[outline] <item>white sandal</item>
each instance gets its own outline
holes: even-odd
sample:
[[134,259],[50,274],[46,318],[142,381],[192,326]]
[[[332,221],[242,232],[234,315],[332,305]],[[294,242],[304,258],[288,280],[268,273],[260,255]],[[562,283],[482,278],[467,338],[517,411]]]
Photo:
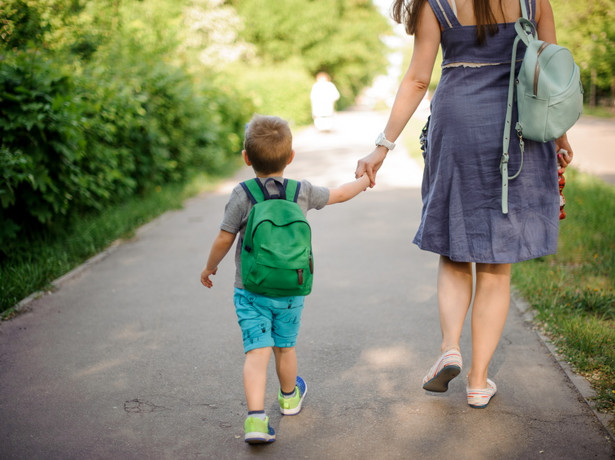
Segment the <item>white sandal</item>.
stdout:
[[438,360],[432,367],[423,380],[423,389],[428,391],[437,392],[447,392],[449,382],[461,372],[462,366],[462,358],[458,349],[452,349],[443,353]]
[[492,397],[496,394],[497,390],[496,384],[491,380],[487,378],[487,388],[481,389],[471,389],[468,387],[466,388],[467,394],[467,400],[470,407],[475,408],[485,408],[489,403]]

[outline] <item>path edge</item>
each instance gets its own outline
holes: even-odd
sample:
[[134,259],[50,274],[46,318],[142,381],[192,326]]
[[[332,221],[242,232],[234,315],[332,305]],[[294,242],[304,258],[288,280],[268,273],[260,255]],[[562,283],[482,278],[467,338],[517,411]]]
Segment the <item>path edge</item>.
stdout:
[[615,416],[597,411],[593,400],[597,393],[586,378],[576,373],[569,364],[559,352],[556,346],[535,323],[536,311],[522,296],[518,290],[513,286],[511,290],[511,300],[526,324],[531,325],[531,329],[535,332],[539,340],[545,347],[580,395],[601,424],[610,437],[611,441],[615,442],[615,433],[609,424],[615,424]]

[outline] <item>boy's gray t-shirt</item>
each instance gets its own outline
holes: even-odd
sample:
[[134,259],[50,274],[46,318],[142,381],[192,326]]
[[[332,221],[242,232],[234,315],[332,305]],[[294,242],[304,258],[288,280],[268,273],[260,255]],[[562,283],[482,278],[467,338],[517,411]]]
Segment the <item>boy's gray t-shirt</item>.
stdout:
[[[233,190],[226,206],[223,220],[220,229],[235,234],[239,233],[240,237],[236,245],[235,258],[236,270],[234,287],[243,289],[241,277],[241,248],[249,213],[253,205],[240,183]],[[310,209],[322,209],[327,203],[329,199],[329,190],[327,187],[315,186],[306,180],[302,180],[297,201],[305,216]],[[277,193],[277,190],[272,182],[268,182],[269,189],[272,193]],[[280,182],[284,180],[282,177],[274,177],[273,179]],[[260,182],[264,184],[264,180],[259,178]]]

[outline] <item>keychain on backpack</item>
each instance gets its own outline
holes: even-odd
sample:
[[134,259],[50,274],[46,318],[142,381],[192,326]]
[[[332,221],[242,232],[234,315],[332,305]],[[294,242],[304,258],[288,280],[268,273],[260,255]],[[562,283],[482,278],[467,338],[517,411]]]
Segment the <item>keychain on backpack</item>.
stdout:
[[[566,218],[566,214],[564,210],[565,202],[566,204],[565,198],[563,194],[563,190],[565,186],[565,178],[563,172],[558,171],[558,179],[560,199],[560,211],[559,220]],[[558,150],[558,155],[562,154],[567,154],[567,151],[563,149]]]

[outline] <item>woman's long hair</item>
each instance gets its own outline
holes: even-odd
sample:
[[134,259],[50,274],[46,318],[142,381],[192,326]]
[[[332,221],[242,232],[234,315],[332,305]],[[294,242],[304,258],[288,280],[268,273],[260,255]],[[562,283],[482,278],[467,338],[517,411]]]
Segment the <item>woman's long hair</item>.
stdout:
[[[427,0],[395,0],[391,8],[392,17],[398,24],[404,24],[406,32],[410,35],[414,35],[418,26],[419,16],[419,12]],[[491,7],[489,0],[473,0],[474,13],[476,18],[477,26],[477,40],[479,44],[484,43],[487,32],[491,35],[495,34],[498,30],[497,21]],[[501,0],[500,1],[500,7],[503,11]]]

